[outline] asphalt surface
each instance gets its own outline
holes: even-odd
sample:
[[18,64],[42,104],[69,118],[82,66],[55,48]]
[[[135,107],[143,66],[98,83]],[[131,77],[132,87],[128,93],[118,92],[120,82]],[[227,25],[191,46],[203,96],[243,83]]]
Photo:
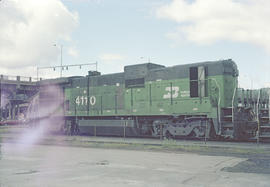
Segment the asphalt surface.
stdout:
[[263,174],[239,172],[235,173],[224,171],[224,168],[233,167],[248,160],[244,158],[224,156],[210,156],[197,154],[183,153],[170,153],[132,150],[104,149],[73,147],[51,146],[24,144],[2,143],[0,150],[0,186],[73,186],[116,186],[118,187],[127,186],[193,186],[197,187],[204,186],[211,187],[252,186],[269,186],[270,182],[270,178],[268,174]]
[[49,133],[44,129],[35,128],[31,129],[21,126],[15,127],[0,127],[0,187],[5,186],[115,186],[199,186],[246,186],[269,186],[270,182],[270,144],[264,144],[233,142],[228,142],[198,141],[147,139],[115,137],[64,136],[62,135],[53,135]]

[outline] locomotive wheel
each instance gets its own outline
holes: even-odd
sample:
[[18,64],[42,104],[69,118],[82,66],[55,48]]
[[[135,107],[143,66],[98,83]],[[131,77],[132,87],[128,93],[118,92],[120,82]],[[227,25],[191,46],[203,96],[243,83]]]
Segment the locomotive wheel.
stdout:
[[152,135],[155,136],[160,136],[161,132],[161,122],[159,121],[154,121],[153,124],[152,128],[153,126]]
[[197,138],[205,136],[205,128],[199,127],[195,127],[193,130],[195,137]]

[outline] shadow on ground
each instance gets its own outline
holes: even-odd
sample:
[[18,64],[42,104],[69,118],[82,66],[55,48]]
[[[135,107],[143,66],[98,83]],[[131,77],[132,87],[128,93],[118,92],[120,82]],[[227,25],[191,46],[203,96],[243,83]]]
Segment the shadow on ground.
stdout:
[[252,158],[245,161],[241,162],[236,165],[232,167],[226,167],[221,170],[223,171],[239,173],[257,173],[266,174],[270,174],[270,164],[269,159],[253,158]]

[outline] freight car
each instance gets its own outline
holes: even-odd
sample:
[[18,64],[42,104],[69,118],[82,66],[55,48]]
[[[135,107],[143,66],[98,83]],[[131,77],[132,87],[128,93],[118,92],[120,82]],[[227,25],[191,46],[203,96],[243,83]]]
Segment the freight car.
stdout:
[[58,119],[63,119],[61,130],[67,133],[72,134],[78,133],[83,134],[97,135],[136,136],[148,136],[155,137],[164,136],[168,138],[188,137],[199,138],[225,138],[240,139],[254,137],[257,129],[257,125],[251,112],[245,108],[239,106],[238,71],[235,61],[229,60],[212,61],[167,67],[161,65],[150,63],[131,65],[124,67],[124,72],[118,73],[101,75],[100,72],[90,70],[87,76],[72,77],[44,80],[39,83],[40,90],[36,100],[39,107],[35,107],[31,104],[32,111],[38,111],[34,116],[43,119],[48,116],[55,121]]

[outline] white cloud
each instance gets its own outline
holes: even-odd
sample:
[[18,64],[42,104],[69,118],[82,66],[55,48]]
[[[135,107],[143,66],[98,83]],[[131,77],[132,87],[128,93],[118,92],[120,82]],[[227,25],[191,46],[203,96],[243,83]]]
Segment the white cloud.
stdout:
[[107,53],[109,54],[103,54],[99,56],[100,59],[106,61],[123,60],[124,58],[125,57],[119,54],[113,54]]
[[77,49],[73,47],[69,47],[71,48],[68,48],[68,54],[73,57],[78,57],[79,53]]
[[82,3],[91,2],[99,4],[103,2],[103,0],[65,0],[68,1],[75,3]]
[[174,0],[170,3],[159,7],[156,12],[158,18],[163,18],[175,21],[180,24],[173,33],[171,30],[167,35],[169,38],[178,40],[184,38],[192,42],[199,44],[210,44],[222,40],[227,40],[239,42],[245,42],[255,44],[261,46],[270,52],[270,23],[269,21],[270,13],[269,9],[270,5],[270,0],[195,0],[191,2],[186,0]]
[[48,0],[44,1],[30,0],[7,0],[0,2],[0,21],[1,25],[0,34],[0,63],[1,67],[0,71],[6,73],[13,72],[15,68],[21,68],[21,72],[25,70],[27,73],[27,68],[47,65],[51,62],[56,61],[59,54],[59,52],[53,45],[54,43],[59,41],[59,40],[67,42],[71,41],[71,32],[75,29],[78,24],[78,17],[77,13],[71,12],[66,8],[60,0]]
[[98,63],[98,69],[103,71],[102,72],[102,73],[107,74],[121,72],[123,72],[123,68],[126,64],[127,59],[126,56],[120,55],[122,54],[108,53],[104,53],[100,55],[97,57],[101,60]]

